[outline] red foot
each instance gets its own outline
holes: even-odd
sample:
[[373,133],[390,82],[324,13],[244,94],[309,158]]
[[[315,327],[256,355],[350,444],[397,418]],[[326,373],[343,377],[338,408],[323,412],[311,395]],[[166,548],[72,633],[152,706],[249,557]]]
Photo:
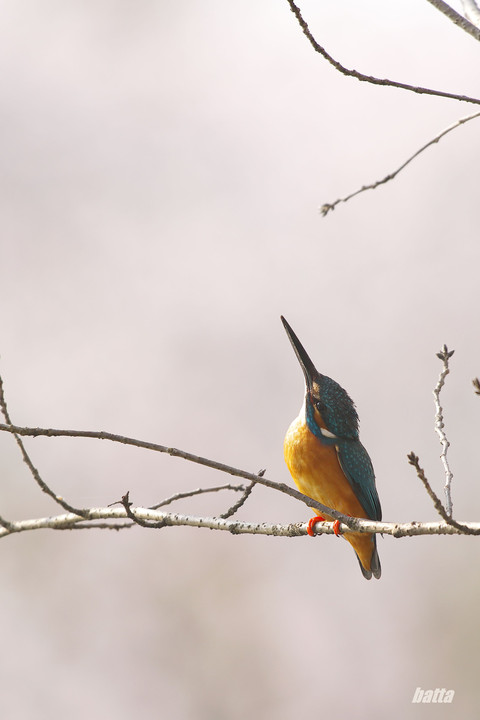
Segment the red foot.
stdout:
[[[340,535],[340,522],[339,520],[335,520],[333,524],[333,529],[334,533],[338,538]],[[348,517],[352,517],[348,514],[347,512]]]
[[325,520],[324,519],[321,515],[317,515],[309,519],[307,526],[307,532],[309,536],[314,537],[315,535],[314,529],[316,524],[319,522],[323,522]]

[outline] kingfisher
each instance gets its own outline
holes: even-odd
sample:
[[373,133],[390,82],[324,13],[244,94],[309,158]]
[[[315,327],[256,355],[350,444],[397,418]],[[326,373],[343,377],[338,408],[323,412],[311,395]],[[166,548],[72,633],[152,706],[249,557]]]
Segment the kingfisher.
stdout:
[[[359,420],[355,405],[345,390],[334,380],[318,372],[298,338],[285,318],[280,316],[305,377],[305,397],[299,414],[289,427],[284,442],[284,453],[286,464],[300,492],[330,508],[349,516],[379,521],[383,518],[375,483],[375,475],[370,457],[359,439]],[[354,549],[364,577],[369,580],[373,576],[379,580],[381,574],[381,567],[376,545],[376,534],[348,532],[345,537]],[[322,516],[312,507],[316,515],[308,523],[308,534],[314,536],[314,524],[324,520],[334,520],[330,515]],[[339,521],[334,521],[334,534],[339,535]]]

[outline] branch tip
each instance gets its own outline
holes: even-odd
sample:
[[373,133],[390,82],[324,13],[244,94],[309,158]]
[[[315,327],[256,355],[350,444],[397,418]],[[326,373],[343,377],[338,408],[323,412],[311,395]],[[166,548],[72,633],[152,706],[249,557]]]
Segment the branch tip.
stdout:
[[122,504],[126,511],[127,511],[128,508],[131,508],[132,504],[129,499],[129,492],[128,490],[124,496],[122,496],[121,501],[117,501]]
[[449,351],[447,346],[444,344],[440,352],[436,353],[436,356],[445,363],[449,362],[448,361],[453,355],[455,351],[453,350]]
[[407,456],[409,464],[414,465],[412,466],[418,467],[419,462],[419,458],[412,450]]

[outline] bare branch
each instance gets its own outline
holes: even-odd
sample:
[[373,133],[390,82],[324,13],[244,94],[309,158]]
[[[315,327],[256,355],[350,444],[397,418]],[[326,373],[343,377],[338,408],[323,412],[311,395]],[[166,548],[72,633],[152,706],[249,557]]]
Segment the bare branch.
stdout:
[[442,503],[430,485],[429,481],[427,479],[424,471],[419,462],[419,458],[413,451],[407,455],[409,463],[416,468],[417,475],[422,482],[437,511],[447,523],[450,519]]
[[256,483],[252,481],[245,489],[240,499],[229,508],[226,512],[222,513],[219,517],[223,519],[226,519],[234,515],[244,504],[250,495]]
[[411,156],[397,169],[383,178],[369,185],[363,186],[359,189],[345,197],[339,198],[333,203],[326,203],[320,207],[320,211],[324,217],[340,203],[344,203],[363,192],[369,190],[373,190],[382,185],[392,180],[417,157],[429,147],[439,142],[440,139],[458,127],[480,116],[480,111],[471,115],[462,118],[453,123],[424,145]]
[[444,430],[443,413],[443,409],[440,403],[440,393],[445,381],[446,376],[449,372],[449,360],[455,351],[449,351],[445,344],[440,352],[436,355],[443,363],[443,369],[440,374],[438,382],[433,392],[435,400],[436,415],[435,416],[435,429],[440,439],[442,447],[442,452],[440,456],[444,467],[446,479],[444,488],[446,500],[446,511],[451,519],[453,508],[451,497],[451,482],[453,475],[450,469],[447,456],[448,449],[450,445]]
[[[450,19],[456,25],[476,39],[480,41],[480,29],[477,27],[468,20],[458,13],[445,2],[442,0],[428,0],[431,4]],[[474,7],[475,3],[467,2],[463,1],[464,8],[467,4]]]
[[480,535],[480,527],[476,529],[472,523],[460,523],[452,519],[451,515],[449,515],[438,497],[432,488],[427,478],[423,469],[420,465],[418,456],[412,452],[407,456],[410,464],[416,468],[417,475],[423,484],[434,504],[435,508],[446,523],[464,534],[475,535]]
[[225,484],[225,485],[203,488],[198,488],[194,490],[177,493],[167,498],[155,505],[150,506],[150,509],[155,510],[168,505],[179,500],[196,496],[202,494],[211,493],[226,490],[230,490],[240,492],[245,492],[245,485],[237,485]]
[[[257,483],[286,494],[314,509],[341,522],[340,532],[381,533],[399,537],[433,534],[459,534],[480,535],[480,523],[460,523],[452,519],[432,489],[415,453],[409,454],[409,462],[416,468],[417,473],[444,522],[430,523],[393,523],[379,522],[346,516],[319,503],[285,484],[274,482],[263,477],[264,471],[260,471],[257,475],[177,449],[110,433],[103,432],[21,427],[12,425],[0,383],[0,405],[8,424],[0,424],[0,431],[10,432],[19,440],[20,436],[79,437],[111,441],[168,454],[249,480],[248,487],[227,484],[210,488],[202,488],[173,495],[152,508],[132,507],[128,491],[121,501],[122,508],[95,508],[69,512],[59,516],[12,522],[0,517],[0,538],[16,533],[46,528],[58,530],[77,529],[122,529],[136,524],[146,528],[157,529],[169,526],[187,526],[227,531],[234,534],[258,534],[291,537],[307,535],[307,523],[274,524],[241,522],[227,519],[243,505]],[[200,517],[163,512],[157,509],[180,499],[224,489],[243,492],[242,497],[221,517]],[[444,366],[434,393],[436,402],[436,428],[442,441],[444,467],[449,471],[446,455],[448,447],[448,441],[443,430],[443,411],[440,405],[439,396],[449,370],[448,362],[453,353],[445,345],[437,356],[443,361]],[[314,534],[330,534],[334,532],[334,522],[323,522],[316,525]],[[132,522],[117,522],[126,519]]]
[[117,523],[115,522],[107,523],[109,522],[99,522],[95,523],[79,524],[68,525],[57,527],[53,527],[52,529],[61,531],[74,530],[80,530],[103,529],[114,530],[119,531],[125,529],[134,527],[136,523],[132,522]]
[[[470,528],[465,524],[455,521],[452,517],[453,507],[451,497],[451,482],[453,475],[448,464],[447,453],[450,444],[444,430],[443,413],[443,409],[440,403],[440,393],[445,383],[445,379],[449,371],[449,361],[455,351],[449,351],[445,344],[437,356],[443,362],[443,368],[436,386],[433,392],[435,400],[435,407],[436,411],[435,420],[435,429],[440,438],[442,449],[441,457],[444,467],[446,479],[444,490],[446,499],[446,509],[432,488],[427,478],[423,469],[420,465],[418,456],[413,452],[407,455],[409,463],[415,467],[417,475],[423,484],[434,504],[435,508],[442,518],[451,526],[462,532],[475,535],[480,533]],[[473,382],[475,387],[475,379]]]
[[470,22],[478,28],[480,25],[480,9],[475,0],[462,0],[462,4],[464,9],[465,16]]
[[[243,492],[242,498],[232,507],[238,506],[237,509],[245,502],[247,496],[245,496],[248,490],[244,485],[237,485],[225,484],[225,485],[203,488],[198,488],[194,490],[177,493],[156,504],[149,507],[149,509],[156,510],[162,507],[164,507],[176,501],[204,494],[216,492],[224,490],[241,491]],[[107,526],[113,529],[120,529],[124,527],[131,527],[136,524],[138,524],[136,518],[130,523],[126,523],[122,525],[115,525]],[[125,505],[125,496],[122,500],[111,503],[109,507],[119,504]],[[132,504],[128,502],[129,508]],[[84,526],[88,528],[93,526]]]
[[[307,536],[307,523],[303,522],[284,524],[275,524],[242,522],[209,517],[199,517],[170,513],[165,513],[147,508],[128,507],[136,522],[141,520],[147,523],[154,523],[161,526],[186,526],[225,531],[235,534],[256,534],[289,537]],[[382,533],[396,538],[421,535],[480,534],[480,523],[471,522],[459,524],[459,528],[451,522],[426,522],[390,523],[356,519],[355,532],[368,533]],[[88,520],[122,520],[129,517],[125,508],[93,508],[87,511],[87,518],[70,513],[62,515],[15,522],[9,524],[9,529],[0,527],[0,538],[16,533],[44,529],[70,529],[80,523],[84,529]],[[315,525],[315,534],[334,534],[334,522],[322,522]],[[345,533],[352,530],[343,522],[340,526],[340,532]]]
[[[36,482],[43,492],[50,496],[56,503],[69,512],[79,515],[83,515],[85,511],[72,506],[64,500],[62,496],[56,494],[42,479],[37,469],[33,464],[29,455],[19,434],[12,430],[13,434],[22,454],[24,462],[26,463]],[[0,409],[6,421],[7,425],[13,428],[7,405],[3,387],[3,381],[0,375]]]
[[4,518],[0,516],[0,526],[6,529],[7,531],[12,532],[13,532],[13,524],[8,521]]
[[433,96],[442,97],[475,104],[480,104],[480,99],[431,89],[422,87],[418,87],[396,81],[369,76],[354,70],[347,69],[330,55],[315,39],[302,15],[300,10],[292,0],[287,0],[291,10],[295,16],[303,32],[316,52],[323,56],[332,66],[344,75],[356,78],[357,80],[366,82],[377,85],[394,87],[420,94],[427,94]]
[[345,515],[333,509],[327,507],[285,484],[272,481],[259,474],[254,474],[216,461],[192,454],[176,448],[164,446],[158,444],[101,431],[90,431],[64,430],[48,428],[33,428],[0,424],[0,430],[23,436],[68,437],[79,437],[110,441],[167,454],[239,477],[258,483],[288,495],[314,509],[323,515],[327,515],[342,522],[352,529],[356,529],[357,519]]
[[122,498],[121,502],[124,508],[128,518],[132,520],[134,523],[146,528],[155,529],[159,529],[164,528],[166,524],[163,518],[157,522],[148,522],[144,519],[140,517],[137,517],[136,512],[131,510],[132,504],[129,499],[129,491]]

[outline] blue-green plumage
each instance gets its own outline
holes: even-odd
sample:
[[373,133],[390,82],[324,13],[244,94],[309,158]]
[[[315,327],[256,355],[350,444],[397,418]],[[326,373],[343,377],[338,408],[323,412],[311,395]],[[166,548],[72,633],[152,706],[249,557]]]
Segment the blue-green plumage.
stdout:
[[[309,429],[325,444],[335,445],[341,467],[351,486],[369,518],[373,520],[381,520],[382,516],[381,508],[375,484],[375,475],[369,455],[359,439],[358,425],[359,421],[358,416],[354,403],[346,391],[334,380],[317,372],[314,384],[316,397],[308,398],[306,405],[306,418]],[[324,422],[328,435],[315,421],[314,407],[320,414]]]
[[353,402],[346,391],[334,380],[324,375],[317,373],[315,380],[315,384],[318,388],[318,399],[314,400],[315,406],[320,413],[328,430],[336,436],[346,439],[358,439],[358,425],[359,419]]
[[342,469],[357,497],[369,518],[379,522],[382,518],[381,506],[375,484],[375,477],[373,467],[369,456],[365,448],[359,440],[353,441],[340,441],[337,445],[337,452],[340,464]]

